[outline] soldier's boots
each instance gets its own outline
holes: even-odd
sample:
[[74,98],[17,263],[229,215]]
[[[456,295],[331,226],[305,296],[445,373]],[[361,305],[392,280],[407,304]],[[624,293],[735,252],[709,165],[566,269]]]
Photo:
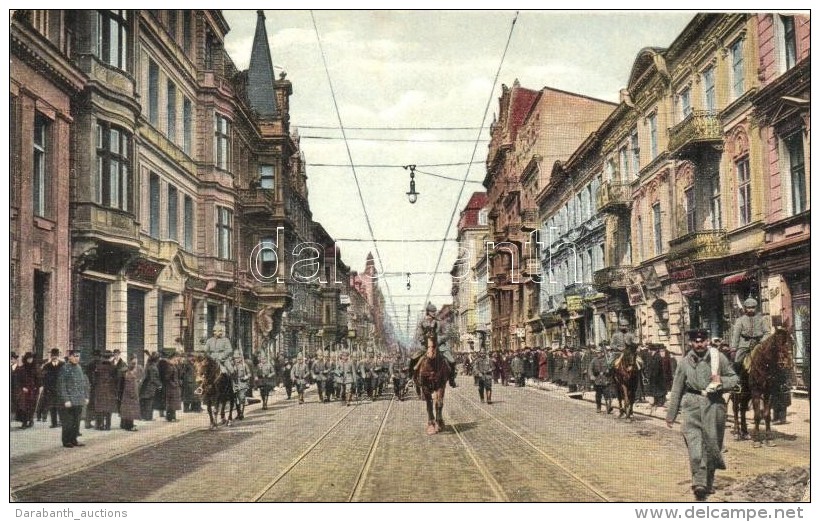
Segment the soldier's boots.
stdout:
[[484,394],[480,393],[479,396],[480,394],[480,400],[482,404],[483,402],[484,404],[485,400]]
[[299,392],[298,395],[298,401],[300,404],[304,403],[304,392]]
[[456,380],[455,381],[456,373],[456,368],[455,363],[450,364],[451,369],[449,378],[449,382],[450,386],[454,388],[457,387]]
[[346,400],[346,404],[348,407],[351,403],[352,397],[352,392],[348,392],[347,395]]
[[324,402],[324,395],[320,388],[319,392],[319,401],[320,403]]
[[487,399],[487,403],[488,405],[492,404],[492,391],[488,390],[486,393]]

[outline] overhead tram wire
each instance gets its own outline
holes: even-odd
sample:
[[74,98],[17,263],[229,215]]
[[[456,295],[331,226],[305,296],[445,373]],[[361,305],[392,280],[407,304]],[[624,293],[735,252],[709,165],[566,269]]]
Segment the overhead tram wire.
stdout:
[[[339,108],[324,51],[313,11],[311,9],[310,14],[321,56],[328,82],[340,130],[344,138],[345,147],[357,190],[364,214],[369,233],[373,242],[379,265],[380,271],[384,273],[384,268],[379,248],[375,236],[363,196],[361,187],[353,160],[352,155]],[[390,301],[391,307],[395,308],[389,285],[385,279],[385,286]]]
[[[357,167],[364,168],[403,168],[407,165],[399,164],[351,164],[312,163],[308,162],[306,166],[315,167],[338,167],[353,168]],[[440,167],[461,166],[470,165],[466,162],[455,162],[453,163],[416,164],[416,167]],[[472,163],[476,164],[481,164],[486,163],[483,161],[480,161]]]
[[[498,80],[511,40],[519,12],[516,11],[515,17],[512,21],[508,37],[495,77],[491,91],[485,108],[485,112],[482,118],[481,129],[477,135],[471,158],[469,163],[451,214],[444,237],[448,236],[455,216],[468,178],[470,173],[470,167],[474,162],[481,136],[490,106],[492,102],[495,90]],[[434,272],[439,270],[444,249],[444,243],[442,243]],[[425,302],[429,302],[429,296],[432,292],[436,277],[435,273],[430,283]]]

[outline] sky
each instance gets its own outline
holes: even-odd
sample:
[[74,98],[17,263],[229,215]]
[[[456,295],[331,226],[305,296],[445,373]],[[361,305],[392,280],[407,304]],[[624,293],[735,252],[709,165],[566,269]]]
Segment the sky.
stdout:
[[[498,111],[502,83],[510,87],[517,78],[522,86],[534,90],[550,87],[616,103],[638,53],[643,47],[668,47],[692,18],[695,12],[513,11],[349,10],[287,11],[267,10],[266,27],[276,74],[285,72],[294,87],[290,102],[291,130],[298,129],[307,164],[309,198],[313,217],[338,241],[345,264],[362,271],[367,253],[372,252],[382,273],[382,291],[400,326],[405,327],[409,304],[413,318],[423,308],[427,294],[436,306],[451,302],[449,273],[458,254],[455,242],[393,242],[372,242],[371,240],[455,239],[459,214],[474,191],[482,191],[490,124]],[[248,66],[257,16],[254,10],[224,11],[230,29],[225,41],[226,50],[240,71]],[[417,204],[408,203],[409,171],[402,166],[417,164],[416,191],[420,193]],[[409,271],[411,290],[405,288]]]

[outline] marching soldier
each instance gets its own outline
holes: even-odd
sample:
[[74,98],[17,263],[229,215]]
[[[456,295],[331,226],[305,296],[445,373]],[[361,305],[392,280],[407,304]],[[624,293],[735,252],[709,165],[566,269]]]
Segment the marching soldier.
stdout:
[[519,387],[523,387],[524,385],[523,362],[518,353],[516,351],[510,362],[510,369],[514,378],[515,386]]
[[486,393],[486,404],[492,404],[493,367],[491,362],[485,350],[482,349],[479,353],[478,357],[473,366],[474,375],[477,379],[479,396],[482,403],[485,403],[485,391]]
[[395,359],[391,362],[388,370],[392,380],[394,390],[394,394],[398,400],[403,401],[405,397],[405,389],[407,384],[408,374],[407,364],[403,362],[400,354],[396,354]]
[[325,360],[322,351],[318,352],[315,360],[311,368],[311,371],[315,384],[316,382],[320,403],[329,402],[329,396],[333,393],[326,388],[328,382],[329,366]]
[[708,346],[708,332],[703,329],[689,331],[691,349],[677,367],[672,388],[666,419],[667,426],[671,428],[679,411],[683,411],[685,415],[682,430],[689,454],[693,493],[697,501],[703,501],[713,490],[715,469],[726,469],[722,451],[726,420],[726,404],[722,394],[731,390],[739,381],[729,360],[717,350],[710,350]]
[[371,351],[366,357],[358,366],[358,373],[368,398],[372,400],[373,399],[374,385],[376,380],[375,369],[375,362]]
[[343,351],[340,356],[340,360],[336,367],[336,378],[337,386],[340,386],[340,392],[343,399],[346,400],[346,405],[349,406],[351,402],[353,392],[356,385],[356,369],[354,363],[349,360],[349,355],[347,351]]
[[304,403],[304,394],[306,382],[310,372],[306,363],[305,362],[303,354],[298,354],[297,361],[293,366],[291,370],[291,380],[295,383],[297,392],[298,400],[300,404]]
[[612,413],[612,403],[611,386],[612,382],[610,365],[603,347],[596,349],[594,357],[590,363],[588,372],[593,380],[593,385],[595,392],[596,413],[602,413],[602,398],[605,404],[607,414]]
[[735,371],[739,373],[744,361],[751,351],[770,330],[768,325],[763,317],[757,311],[757,301],[752,298],[748,298],[743,303],[744,311],[744,315],[736,319],[733,327],[730,347],[735,353]]

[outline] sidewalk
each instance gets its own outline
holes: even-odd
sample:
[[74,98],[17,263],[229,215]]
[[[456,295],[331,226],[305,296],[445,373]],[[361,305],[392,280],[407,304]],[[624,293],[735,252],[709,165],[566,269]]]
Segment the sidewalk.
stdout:
[[[808,438],[810,434],[810,402],[804,394],[792,394],[792,403],[787,412],[787,423],[782,425],[773,425],[772,428],[785,435],[795,435]],[[546,392],[556,396],[562,396],[568,399],[581,401],[589,404],[594,409],[594,391],[576,392],[569,393],[566,387],[547,382],[542,382],[527,378],[526,386]],[[656,419],[665,420],[666,412],[666,407],[653,408],[650,402],[638,402],[633,405],[633,413]],[[734,422],[730,403],[728,414],[728,424],[733,426]],[[747,422],[749,426],[753,425],[753,414],[750,410],[747,414]],[[617,399],[613,399],[613,404],[615,408],[613,415],[617,418]]]
[[[111,430],[105,431],[85,428],[82,422],[80,431],[82,435],[78,440],[86,446],[74,448],[63,448],[61,442],[61,428],[50,428],[50,421],[43,422],[35,421],[33,428],[19,429],[19,422],[12,422],[9,433],[10,462],[9,475],[10,491],[94,466],[111,459],[125,455],[186,434],[195,430],[209,429],[208,412],[203,408],[202,412],[177,412],[178,422],[170,422],[158,417],[154,411],[154,421],[134,421],[138,431],[130,432],[119,428],[120,419],[117,414],[112,415]],[[284,388],[277,388],[270,394],[269,409],[275,404],[287,401]],[[261,402],[246,406],[246,416],[261,408]],[[257,391],[254,398],[260,397]]]

